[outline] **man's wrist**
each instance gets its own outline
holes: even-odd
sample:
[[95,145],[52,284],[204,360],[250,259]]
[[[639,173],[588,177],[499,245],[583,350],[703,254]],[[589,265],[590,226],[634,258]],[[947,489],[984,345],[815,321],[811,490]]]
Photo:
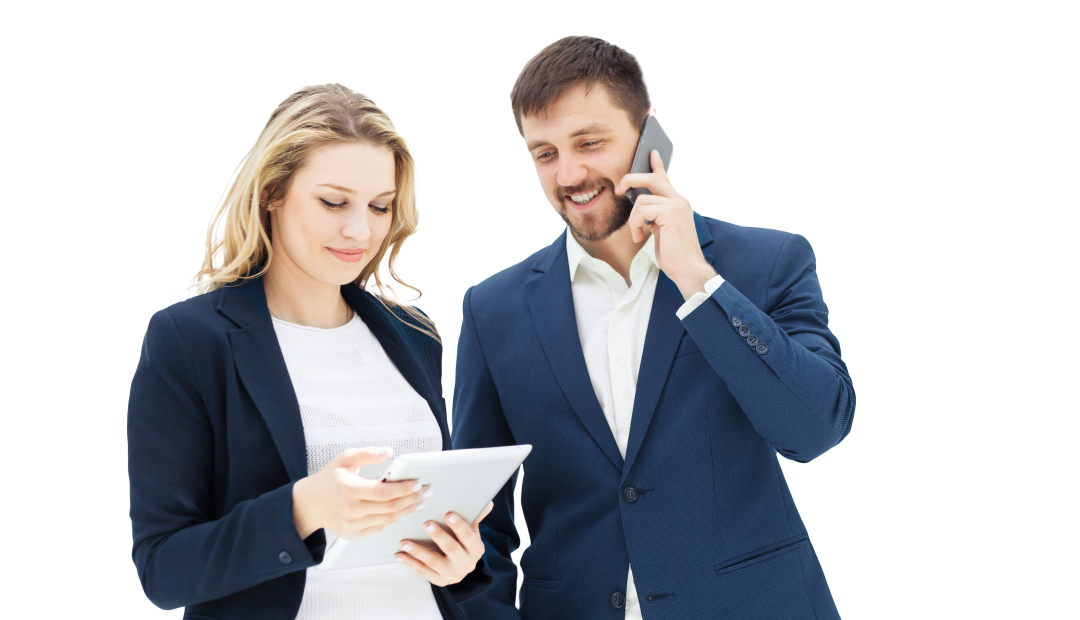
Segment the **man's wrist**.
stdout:
[[702,292],[706,292],[704,285],[710,280],[718,274],[710,264],[703,260],[700,264],[696,265],[687,275],[679,278],[676,283],[684,300],[689,300],[695,293]]

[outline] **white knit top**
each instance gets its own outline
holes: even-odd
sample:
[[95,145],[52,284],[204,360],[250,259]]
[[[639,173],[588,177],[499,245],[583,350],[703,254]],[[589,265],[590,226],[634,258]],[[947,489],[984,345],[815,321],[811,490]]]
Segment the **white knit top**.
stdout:
[[[321,329],[293,324],[274,318],[273,323],[300,408],[306,442],[309,474],[315,473],[346,448],[391,445],[394,456],[443,449],[440,428],[426,401],[412,388],[386,354],[377,339],[357,315],[346,325],[332,329]],[[429,582],[410,568],[397,562],[385,565],[324,571],[310,567],[297,620],[405,620],[442,620]],[[359,475],[373,480],[387,468],[386,463],[362,468]],[[325,530],[328,545],[338,537],[332,531]]]

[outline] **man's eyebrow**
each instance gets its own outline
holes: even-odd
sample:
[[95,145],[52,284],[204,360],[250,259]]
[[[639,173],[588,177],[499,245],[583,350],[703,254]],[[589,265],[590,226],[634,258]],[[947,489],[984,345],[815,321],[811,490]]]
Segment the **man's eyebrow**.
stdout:
[[[567,137],[572,138],[589,134],[609,134],[615,131],[609,126],[600,122],[595,122],[576,130]],[[527,142],[527,149],[531,151],[540,146],[549,144],[549,141],[543,140],[534,140]]]
[[[354,191],[344,187],[332,184],[319,184],[316,186],[322,186],[329,187],[335,189],[344,193],[355,195]],[[396,194],[396,190],[389,190],[381,193],[374,197],[378,198],[389,195]]]

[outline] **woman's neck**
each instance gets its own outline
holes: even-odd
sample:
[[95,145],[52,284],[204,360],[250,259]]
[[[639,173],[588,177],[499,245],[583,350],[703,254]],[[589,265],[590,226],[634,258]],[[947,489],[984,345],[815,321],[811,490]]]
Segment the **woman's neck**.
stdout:
[[352,312],[342,296],[339,286],[317,281],[306,274],[293,264],[286,264],[287,260],[278,260],[276,256],[263,280],[269,310],[274,317],[288,322],[311,327],[328,329],[342,326],[352,318]]

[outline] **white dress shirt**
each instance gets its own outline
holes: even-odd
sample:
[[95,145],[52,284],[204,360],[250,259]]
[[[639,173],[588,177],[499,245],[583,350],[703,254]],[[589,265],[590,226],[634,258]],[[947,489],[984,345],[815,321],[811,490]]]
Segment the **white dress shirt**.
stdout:
[[[568,230],[566,242],[575,315],[581,345],[591,382],[603,412],[621,453],[625,460],[636,392],[636,384],[660,269],[656,259],[654,238],[650,236],[634,258],[630,267],[630,285],[607,263],[590,256]],[[641,612],[631,567],[625,595],[625,619],[642,620]],[[676,312],[680,320],[701,304],[724,280],[717,276],[706,284],[706,293],[697,293]]]

